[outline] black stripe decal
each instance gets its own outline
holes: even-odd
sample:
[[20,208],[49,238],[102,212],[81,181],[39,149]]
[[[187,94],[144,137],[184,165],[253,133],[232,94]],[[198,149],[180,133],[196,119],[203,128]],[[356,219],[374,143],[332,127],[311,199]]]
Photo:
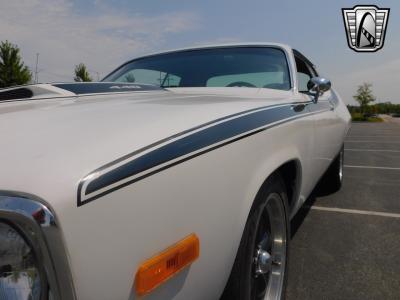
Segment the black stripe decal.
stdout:
[[[116,164],[138,154],[159,145],[194,131],[213,124],[238,116],[263,109],[278,107],[282,106],[282,104],[278,104],[274,105],[267,106],[259,107],[252,109],[233,114],[213,120],[209,122],[200,125],[178,133],[168,137],[146,146],[140,149],[121,157],[116,160],[111,162],[92,172],[92,173],[99,172],[106,168]],[[303,106],[312,102],[304,103],[306,102],[295,102],[290,104],[294,106]]]
[[168,144],[150,152],[105,174],[92,181],[87,187],[86,194],[92,193],[104,187],[142,172],[159,165],[196,151],[211,145],[251,130],[282,119],[295,115],[294,111],[286,106],[273,109],[267,110],[257,112],[224,122],[197,132]]
[[[241,116],[200,130],[160,147],[109,171],[92,180],[87,185],[83,195],[89,195],[114,184],[115,186],[98,194],[81,201],[81,190],[85,180],[80,183],[78,190],[78,206],[79,206],[147,177],[200,155],[255,134],[268,128],[274,126],[276,122],[282,123],[292,119],[301,117],[310,111],[306,110],[304,104],[293,103],[289,105],[275,107],[262,108],[248,111],[240,113]],[[111,166],[128,158],[144,150],[135,152],[109,164],[91,173],[100,172],[107,167]],[[309,106],[312,112],[315,112],[327,109],[327,105],[321,102],[317,105],[313,104]],[[141,176],[133,178],[119,184],[118,182],[128,179],[148,170],[164,164],[164,166]],[[220,120],[227,119],[238,114],[219,119]],[[216,121],[206,123],[211,124]],[[204,124],[198,128],[206,126]],[[173,137],[165,139],[167,141]]]

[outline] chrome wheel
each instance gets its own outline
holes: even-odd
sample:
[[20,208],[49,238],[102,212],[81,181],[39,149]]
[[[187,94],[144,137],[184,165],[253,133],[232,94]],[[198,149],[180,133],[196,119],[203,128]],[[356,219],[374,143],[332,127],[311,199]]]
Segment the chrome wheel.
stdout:
[[279,174],[272,174],[264,183],[257,195],[250,210],[244,229],[233,267],[227,284],[222,295],[221,300],[280,300],[284,298],[286,283],[286,273],[290,231],[288,215],[288,204],[286,188]]
[[251,299],[281,299],[284,281],[286,262],[287,236],[286,219],[285,211],[281,197],[278,194],[274,193],[269,195],[265,204],[260,211],[258,218],[253,260],[251,284]]

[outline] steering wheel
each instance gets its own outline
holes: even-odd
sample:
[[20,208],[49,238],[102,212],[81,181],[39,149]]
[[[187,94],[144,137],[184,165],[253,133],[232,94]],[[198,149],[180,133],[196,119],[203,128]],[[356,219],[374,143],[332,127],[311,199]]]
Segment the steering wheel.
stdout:
[[226,87],[256,87],[256,86],[250,83],[242,81],[236,81],[238,82],[234,82],[227,85]]

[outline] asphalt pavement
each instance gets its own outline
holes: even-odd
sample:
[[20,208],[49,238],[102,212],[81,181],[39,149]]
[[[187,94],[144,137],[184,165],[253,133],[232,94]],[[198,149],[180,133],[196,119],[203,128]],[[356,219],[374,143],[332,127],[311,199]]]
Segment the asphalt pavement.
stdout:
[[400,122],[393,121],[381,123],[354,123],[345,142],[345,157],[344,180],[342,189],[335,194],[323,196],[311,196],[292,222],[292,238],[290,250],[289,273],[286,300],[315,299],[400,299]]

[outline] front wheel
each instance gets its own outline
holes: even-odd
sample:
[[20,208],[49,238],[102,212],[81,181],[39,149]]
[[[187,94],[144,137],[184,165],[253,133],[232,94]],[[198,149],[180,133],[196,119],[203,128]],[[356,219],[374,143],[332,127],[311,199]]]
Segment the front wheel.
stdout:
[[250,212],[243,234],[236,258],[227,286],[221,299],[254,300],[265,299],[272,300],[283,299],[286,285],[286,275],[288,252],[289,233],[287,205],[287,196],[284,184],[279,176],[275,175],[268,179],[258,194]]

